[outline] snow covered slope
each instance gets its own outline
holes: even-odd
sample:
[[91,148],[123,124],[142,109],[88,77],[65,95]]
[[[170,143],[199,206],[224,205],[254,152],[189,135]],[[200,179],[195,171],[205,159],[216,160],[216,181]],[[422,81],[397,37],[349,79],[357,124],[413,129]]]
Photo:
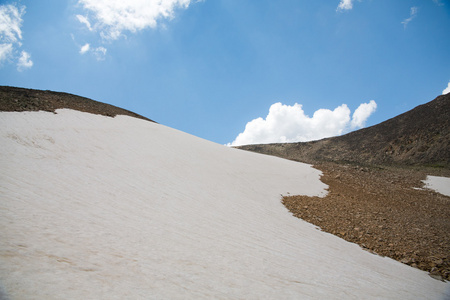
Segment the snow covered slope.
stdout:
[[123,116],[111,118],[63,109],[54,114],[47,112],[0,112],[0,298],[15,299],[331,299],[436,299],[450,297],[449,284],[434,280],[425,273],[392,260],[374,255],[291,216],[280,201],[280,194],[324,195],[326,186],[319,181],[320,172],[307,165],[221,146],[157,124]]
[[423,181],[425,185],[425,187],[433,190],[437,192],[450,197],[450,178],[446,177],[434,176],[428,175],[425,181]]

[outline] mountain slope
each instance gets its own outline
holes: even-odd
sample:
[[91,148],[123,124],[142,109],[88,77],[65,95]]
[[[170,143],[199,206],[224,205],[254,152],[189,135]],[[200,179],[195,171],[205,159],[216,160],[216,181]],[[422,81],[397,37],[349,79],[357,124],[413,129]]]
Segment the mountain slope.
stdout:
[[38,110],[53,112],[57,109],[65,108],[112,117],[119,115],[126,115],[154,122],[154,121],[130,111],[111,105],[86,98],[66,93],[22,88],[6,86],[0,86],[0,111],[40,111]]
[[377,125],[349,133],[345,135],[311,142],[301,143],[253,145],[242,146],[237,148],[312,163],[322,161],[349,162],[363,164],[394,165],[415,165],[440,166],[450,169],[450,93],[438,97],[433,101],[417,107],[405,113]]
[[0,295],[8,299],[207,299],[215,298],[276,299],[317,299],[370,298],[397,299],[401,298],[436,299],[450,296],[449,284],[432,279],[426,273],[392,260],[374,255],[292,216],[280,202],[280,194],[324,195],[326,186],[318,180],[321,173],[307,165],[273,157],[227,148],[154,123],[126,116],[108,117],[60,108],[55,112],[0,112],[0,261]]

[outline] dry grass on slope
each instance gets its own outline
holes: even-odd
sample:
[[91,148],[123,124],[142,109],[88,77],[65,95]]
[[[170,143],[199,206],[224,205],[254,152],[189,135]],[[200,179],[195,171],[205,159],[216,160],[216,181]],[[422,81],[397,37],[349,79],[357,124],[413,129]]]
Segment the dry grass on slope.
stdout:
[[[373,168],[326,163],[314,166],[324,173],[322,181],[329,186],[329,194],[324,198],[300,196],[285,197],[282,202],[295,216],[320,227],[323,231],[331,233],[351,242],[359,244],[363,248],[383,256],[387,256],[409,265],[429,272],[433,277],[438,278],[450,279],[450,198],[428,190],[418,190],[413,188],[422,187],[421,180],[425,179],[426,172],[412,169],[390,168]],[[444,174],[436,174],[449,176],[448,170],[441,170]]]

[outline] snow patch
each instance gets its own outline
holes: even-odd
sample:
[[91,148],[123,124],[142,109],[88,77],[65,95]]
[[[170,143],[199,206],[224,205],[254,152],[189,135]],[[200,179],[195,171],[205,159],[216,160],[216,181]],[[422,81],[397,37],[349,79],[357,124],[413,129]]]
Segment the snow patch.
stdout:
[[112,118],[64,109],[55,114],[47,112],[0,112],[0,283],[9,299],[210,299],[214,298],[277,299],[412,299],[449,298],[449,284],[432,279],[426,273],[390,259],[374,255],[292,216],[280,202],[280,194],[325,195],[326,185],[319,181],[320,173],[309,165],[221,146],[161,125],[125,116]]
[[431,189],[439,193],[450,197],[450,178],[446,177],[432,176],[429,175],[423,182],[424,182],[426,188]]

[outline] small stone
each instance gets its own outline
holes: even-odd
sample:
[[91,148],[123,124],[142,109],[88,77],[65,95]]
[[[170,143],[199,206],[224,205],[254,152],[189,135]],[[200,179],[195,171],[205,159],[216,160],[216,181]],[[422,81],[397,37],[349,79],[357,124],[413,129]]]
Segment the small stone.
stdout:
[[442,277],[439,273],[435,273],[431,274],[431,273],[428,275],[434,279],[442,281],[444,281]]
[[409,264],[413,261],[409,258],[404,258],[399,262],[406,264]]
[[443,264],[443,260],[441,259],[436,259],[438,260],[434,260],[433,263],[438,266]]

